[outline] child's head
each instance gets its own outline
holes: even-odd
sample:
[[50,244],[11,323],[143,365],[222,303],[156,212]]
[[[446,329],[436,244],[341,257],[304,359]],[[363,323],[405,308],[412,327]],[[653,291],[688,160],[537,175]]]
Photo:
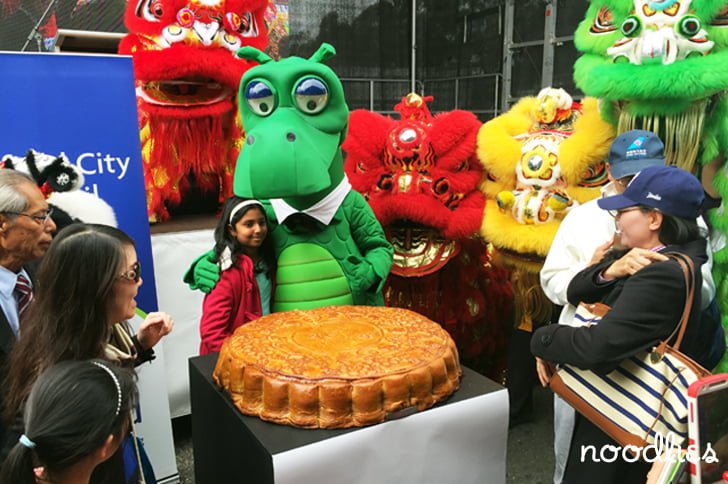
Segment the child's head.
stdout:
[[135,392],[134,374],[131,370],[123,369],[103,360],[91,360],[75,361],[71,360],[59,363],[43,372],[34,385],[26,403],[23,416],[25,431],[10,453],[3,467],[0,482],[35,483],[34,468],[43,467],[43,476],[52,482],[55,478],[88,458],[92,467],[109,458],[117,449],[128,430],[129,414]]
[[259,252],[267,236],[267,220],[264,209],[258,200],[247,200],[233,195],[225,201],[222,214],[215,231],[216,244],[215,249],[218,258],[225,248],[230,248],[233,258],[241,253],[251,254]]

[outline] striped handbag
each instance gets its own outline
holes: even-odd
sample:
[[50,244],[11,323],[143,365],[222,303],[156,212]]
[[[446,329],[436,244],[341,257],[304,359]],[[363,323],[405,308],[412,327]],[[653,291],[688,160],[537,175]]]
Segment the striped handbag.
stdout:
[[[663,442],[667,441],[669,433],[675,434],[673,442],[681,444],[687,439],[688,417],[687,390],[691,383],[711,373],[678,351],[687,326],[694,294],[693,264],[691,259],[681,254],[672,253],[668,255],[680,264],[686,281],[686,303],[679,324],[671,335],[651,350],[642,352],[623,361],[620,366],[608,373],[601,374],[567,365],[561,365],[550,381],[550,387],[576,410],[625,448],[632,446],[643,448],[656,442],[661,437]],[[589,320],[588,310],[592,309],[593,317],[587,324],[595,324],[603,316],[606,305],[584,305],[580,312],[582,320]],[[667,343],[678,333],[673,348]]]

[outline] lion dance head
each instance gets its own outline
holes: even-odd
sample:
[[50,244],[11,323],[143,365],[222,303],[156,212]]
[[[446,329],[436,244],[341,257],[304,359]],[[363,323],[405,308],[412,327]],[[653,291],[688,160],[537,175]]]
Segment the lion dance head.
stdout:
[[238,120],[235,97],[241,76],[253,63],[234,56],[238,49],[247,45],[263,49],[267,43],[264,15],[268,0],[129,0],[125,20],[130,33],[120,43],[119,53],[132,55],[141,125],[142,145],[150,221],[163,221],[169,217],[168,208],[179,204],[191,181],[204,191],[218,189],[221,200],[232,193],[232,175],[242,136],[242,129]]
[[510,311],[510,290],[504,272],[491,266],[486,244],[475,236],[482,222],[485,199],[478,189],[483,172],[475,154],[476,138],[481,122],[470,112],[454,111],[432,116],[426,104],[433,99],[409,93],[394,108],[401,115],[399,120],[363,110],[351,112],[348,136],[343,145],[347,155],[345,169],[353,187],[365,196],[394,248],[394,262],[384,290],[386,305],[411,309],[439,323],[454,337],[462,358],[470,365],[498,379],[503,363],[501,357],[505,346],[503,322]]

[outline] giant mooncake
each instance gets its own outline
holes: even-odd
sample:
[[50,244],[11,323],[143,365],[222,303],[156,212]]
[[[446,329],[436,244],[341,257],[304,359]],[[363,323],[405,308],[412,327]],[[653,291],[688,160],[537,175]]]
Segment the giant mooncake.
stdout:
[[423,410],[446,398],[458,388],[461,371],[456,347],[452,339],[439,325],[416,313],[404,309],[360,306],[334,306],[323,308],[275,313],[242,326],[223,344],[214,373],[216,384],[228,391],[235,405],[242,413],[278,423],[307,428],[340,428],[381,423],[389,413],[410,407]]

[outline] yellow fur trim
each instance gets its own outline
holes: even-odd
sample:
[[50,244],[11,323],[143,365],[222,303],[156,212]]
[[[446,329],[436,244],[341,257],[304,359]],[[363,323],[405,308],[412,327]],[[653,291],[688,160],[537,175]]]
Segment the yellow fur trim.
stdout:
[[497,179],[508,185],[515,185],[516,175],[514,170],[515,164],[521,157],[522,142],[513,137],[528,132],[534,122],[531,116],[532,109],[536,102],[536,98],[528,97],[522,99],[509,111],[484,124],[478,132],[476,153],[485,169]]
[[[562,175],[570,186],[581,181],[589,166],[606,160],[612,141],[616,135],[614,127],[610,124],[601,119],[598,109],[597,100],[593,98],[585,98],[582,103],[582,113],[574,123],[574,131],[572,135],[561,143],[559,147],[559,161]],[[597,187],[592,199],[600,193]]]
[[539,274],[526,270],[517,269],[511,272],[510,282],[513,289],[515,314],[515,321],[518,329],[530,332],[533,330],[534,323],[542,323],[550,321],[552,313],[552,304],[543,291],[540,285]]
[[505,253],[500,252],[496,249],[493,253],[493,263],[499,267],[502,267],[511,270],[515,269],[538,274],[543,266],[543,262],[535,262],[527,261],[521,258],[515,257]]
[[488,199],[494,200],[499,192],[508,190],[512,190],[513,186],[495,181],[490,180],[486,180],[481,183],[480,190],[485,194]]
[[594,188],[575,186],[569,186],[568,191],[569,195],[575,200],[582,204],[595,198],[599,196],[601,187],[594,187]]
[[532,253],[545,258],[558,228],[559,222],[555,220],[547,223],[536,225],[532,224],[528,225],[520,224],[510,215],[510,211],[506,213],[501,212],[493,200],[487,200],[484,218],[481,228],[481,236],[498,248],[503,248],[525,254]]

